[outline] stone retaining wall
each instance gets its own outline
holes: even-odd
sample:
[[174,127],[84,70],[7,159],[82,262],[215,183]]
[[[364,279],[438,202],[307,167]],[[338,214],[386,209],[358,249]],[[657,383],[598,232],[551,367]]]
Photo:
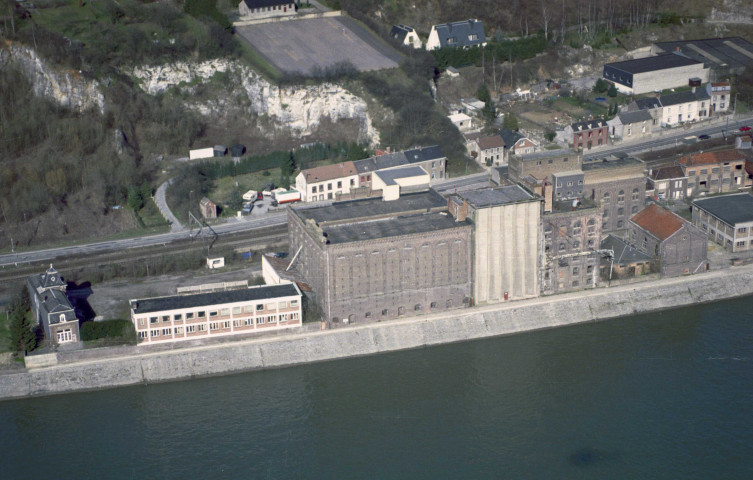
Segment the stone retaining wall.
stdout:
[[700,275],[568,294],[457,311],[445,316],[436,315],[322,331],[306,332],[277,337],[148,353],[141,353],[127,356],[44,367],[0,376],[0,399],[10,399],[169,381],[267,368],[271,368],[414,348],[589,322],[753,294],[753,264]]

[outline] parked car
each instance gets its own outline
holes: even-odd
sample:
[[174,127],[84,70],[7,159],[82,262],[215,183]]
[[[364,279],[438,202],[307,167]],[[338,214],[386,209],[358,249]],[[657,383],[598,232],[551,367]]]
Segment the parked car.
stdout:
[[248,204],[250,205],[245,205],[242,210],[242,214],[246,215],[251,213],[251,212],[253,209],[253,204]]
[[706,134],[701,134],[703,135],[699,135],[698,138],[700,140],[705,140],[710,139],[710,136]]
[[752,130],[750,126],[742,126],[741,128],[740,126],[740,131],[744,132]]

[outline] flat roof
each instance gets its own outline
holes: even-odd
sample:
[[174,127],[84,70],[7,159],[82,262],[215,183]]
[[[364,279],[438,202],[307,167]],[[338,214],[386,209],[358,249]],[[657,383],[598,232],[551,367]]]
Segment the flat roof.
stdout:
[[186,295],[180,295],[131,300],[129,303],[135,314],[142,314],[169,310],[202,307],[208,307],[214,305],[253,301],[300,295],[294,284],[281,284],[279,285],[272,285],[258,286],[234,290]]
[[323,230],[329,244],[338,244],[424,233],[455,228],[465,227],[471,225],[466,221],[458,222],[446,212],[442,213],[437,212],[394,217],[370,221],[357,222],[326,227]]
[[582,169],[584,171],[592,171],[604,169],[625,167],[626,166],[643,166],[643,162],[632,157],[627,157],[623,158],[618,158],[606,160],[594,160],[583,162]]
[[397,179],[405,178],[409,178],[421,176],[428,176],[428,174],[421,166],[412,166],[408,167],[397,168],[375,172],[375,175],[378,175],[386,185],[395,185]]
[[579,154],[575,150],[569,149],[558,149],[556,150],[550,150],[518,155],[522,160],[539,159],[560,157],[571,156],[578,156]]
[[511,186],[494,187],[462,192],[457,194],[464,199],[475,208],[483,208],[501,205],[510,204],[533,201],[538,201],[538,199],[518,185],[509,185]]
[[753,196],[747,193],[735,194],[718,196],[694,200],[693,204],[713,215],[729,225],[733,225],[741,223],[753,222]]
[[605,67],[611,67],[621,71],[633,74],[642,73],[680,67],[692,65],[698,65],[702,63],[684,56],[671,53],[667,53],[661,55],[605,64]]
[[310,219],[319,224],[330,222],[389,215],[397,215],[410,212],[423,211],[427,212],[433,209],[447,206],[447,201],[438,193],[434,190],[425,191],[401,195],[399,199],[391,201],[385,201],[380,197],[337,202],[331,204],[313,208],[297,207],[292,207],[293,212],[305,221]]

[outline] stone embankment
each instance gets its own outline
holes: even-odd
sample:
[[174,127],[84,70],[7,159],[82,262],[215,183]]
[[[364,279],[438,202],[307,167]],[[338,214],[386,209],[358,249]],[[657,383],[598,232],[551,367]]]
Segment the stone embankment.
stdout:
[[690,277],[683,277],[601,289],[457,311],[450,314],[425,316],[396,321],[354,326],[327,331],[307,332],[221,344],[157,351],[142,347],[137,348],[137,353],[120,357],[41,367],[0,376],[0,399],[10,399],[169,381],[308,363],[422,347],[603,320],[624,316],[739,297],[753,294],[753,264]]

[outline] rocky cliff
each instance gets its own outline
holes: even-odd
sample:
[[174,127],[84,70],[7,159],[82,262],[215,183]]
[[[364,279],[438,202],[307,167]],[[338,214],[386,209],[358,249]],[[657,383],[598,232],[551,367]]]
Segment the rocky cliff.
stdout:
[[[234,61],[221,59],[194,64],[179,62],[168,65],[142,66],[133,69],[131,74],[149,94],[158,95],[173,87],[208,82],[219,72],[226,74],[230,84],[235,86],[234,94],[242,94],[249,111],[259,115],[264,115],[273,120],[275,128],[288,131],[294,136],[303,136],[311,134],[324,118],[328,118],[334,122],[345,119],[356,119],[360,122],[359,140],[374,146],[379,142],[379,133],[374,127],[368,113],[366,102],[337,85],[329,83],[313,86],[293,86],[281,87],[271,84],[251,69]],[[221,115],[223,110],[229,107],[227,99],[215,99],[188,105],[206,115]],[[232,107],[238,107],[242,102],[236,102]]]
[[12,64],[22,72],[30,81],[36,95],[48,97],[60,105],[69,108],[80,111],[94,108],[101,112],[104,111],[105,100],[97,82],[86,78],[77,71],[53,67],[40,58],[33,49],[22,45],[12,44],[0,45],[0,69]]

